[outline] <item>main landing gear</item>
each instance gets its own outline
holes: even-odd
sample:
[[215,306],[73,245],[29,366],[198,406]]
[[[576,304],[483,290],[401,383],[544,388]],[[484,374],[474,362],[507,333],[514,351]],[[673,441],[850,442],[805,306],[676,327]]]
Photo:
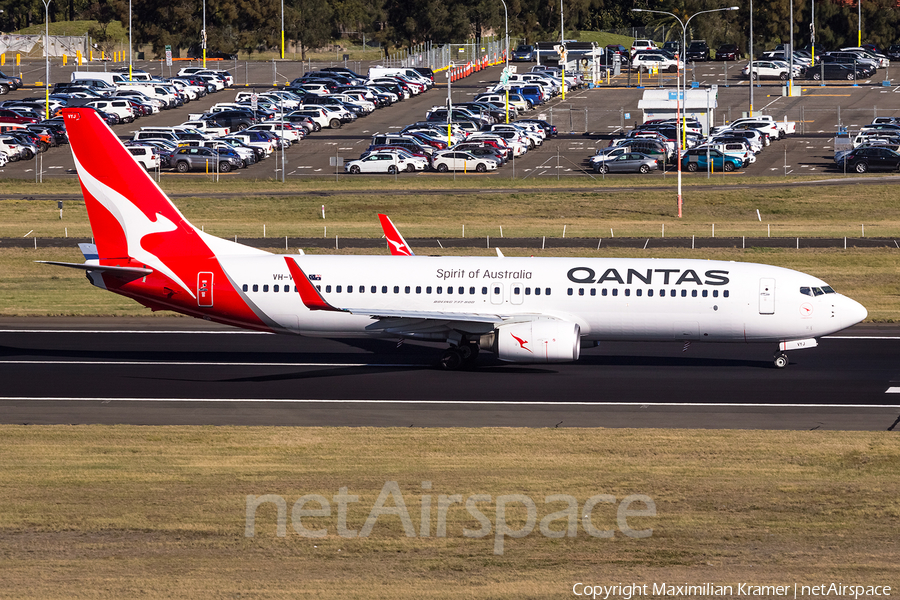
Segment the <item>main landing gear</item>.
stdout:
[[453,346],[444,351],[439,361],[439,365],[442,370],[452,371],[464,368],[469,369],[474,368],[479,352],[479,347],[477,343],[473,342],[462,343],[457,346]]
[[789,362],[788,356],[783,352],[776,352],[774,356],[774,366],[779,369],[783,368],[787,366]]

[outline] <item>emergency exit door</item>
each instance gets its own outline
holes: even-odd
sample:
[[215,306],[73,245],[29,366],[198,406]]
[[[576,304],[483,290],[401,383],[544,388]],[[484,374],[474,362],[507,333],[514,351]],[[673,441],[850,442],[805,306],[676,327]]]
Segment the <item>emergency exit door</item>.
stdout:
[[759,314],[774,314],[775,310],[775,278],[761,278],[759,286]]
[[197,296],[198,306],[203,307],[213,307],[213,272],[198,272],[197,287]]

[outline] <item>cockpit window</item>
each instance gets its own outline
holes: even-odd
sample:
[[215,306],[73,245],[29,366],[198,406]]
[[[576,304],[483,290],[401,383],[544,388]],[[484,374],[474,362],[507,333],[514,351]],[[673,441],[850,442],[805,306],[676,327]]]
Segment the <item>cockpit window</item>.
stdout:
[[811,296],[812,296],[812,293],[810,287],[808,287],[802,286],[804,287],[800,287],[800,293],[804,295]]
[[815,287],[811,289],[812,290],[815,296],[823,295],[825,292],[821,289],[823,288]]
[[831,294],[836,293],[831,286],[823,286],[822,289],[825,294]]

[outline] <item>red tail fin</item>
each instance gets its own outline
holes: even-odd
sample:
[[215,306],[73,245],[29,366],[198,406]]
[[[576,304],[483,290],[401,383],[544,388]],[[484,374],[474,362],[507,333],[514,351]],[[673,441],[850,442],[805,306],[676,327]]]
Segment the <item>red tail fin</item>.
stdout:
[[382,214],[378,214],[385,235],[388,241],[391,254],[393,255],[414,256],[413,252],[405,240],[388,216]]
[[194,228],[131,155],[94,109],[87,108],[67,108],[62,111],[101,263],[109,260],[128,261],[149,267],[166,276],[194,297],[190,283],[197,268],[189,269],[187,263],[206,258],[215,258],[213,253]]

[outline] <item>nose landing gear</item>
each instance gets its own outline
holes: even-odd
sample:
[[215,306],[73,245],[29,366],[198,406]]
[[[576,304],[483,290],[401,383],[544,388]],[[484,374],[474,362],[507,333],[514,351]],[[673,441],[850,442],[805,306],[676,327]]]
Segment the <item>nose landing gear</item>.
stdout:
[[776,352],[774,356],[774,366],[780,369],[785,367],[788,365],[789,361],[787,354],[780,352]]

